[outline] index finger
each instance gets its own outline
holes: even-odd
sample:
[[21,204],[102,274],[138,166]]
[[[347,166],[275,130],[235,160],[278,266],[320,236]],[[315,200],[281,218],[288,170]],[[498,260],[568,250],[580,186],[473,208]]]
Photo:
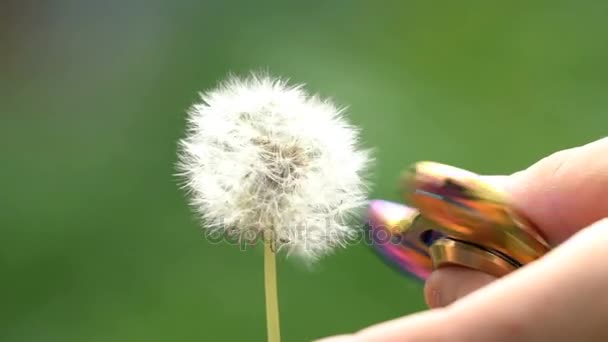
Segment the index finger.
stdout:
[[594,142],[578,147],[557,152],[541,160],[525,170],[514,174],[506,179],[504,186],[506,191],[510,193],[515,209],[533,222],[551,245],[556,245],[562,242],[584,227],[608,215],[608,200],[606,194],[608,187],[608,137]]

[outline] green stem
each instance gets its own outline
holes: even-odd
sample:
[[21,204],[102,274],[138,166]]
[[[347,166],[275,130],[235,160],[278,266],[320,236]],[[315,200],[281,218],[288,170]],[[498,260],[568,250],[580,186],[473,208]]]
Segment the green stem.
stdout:
[[278,301],[277,281],[276,260],[276,256],[272,246],[272,241],[266,240],[264,244],[265,245],[264,260],[264,269],[265,291],[266,308],[267,330],[267,342],[280,342],[279,308]]

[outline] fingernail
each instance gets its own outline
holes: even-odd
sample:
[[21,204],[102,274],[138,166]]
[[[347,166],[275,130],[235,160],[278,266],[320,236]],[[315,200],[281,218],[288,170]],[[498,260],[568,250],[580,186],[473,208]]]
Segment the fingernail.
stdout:
[[431,308],[436,308],[441,306],[441,294],[439,290],[433,289],[429,295],[427,305]]

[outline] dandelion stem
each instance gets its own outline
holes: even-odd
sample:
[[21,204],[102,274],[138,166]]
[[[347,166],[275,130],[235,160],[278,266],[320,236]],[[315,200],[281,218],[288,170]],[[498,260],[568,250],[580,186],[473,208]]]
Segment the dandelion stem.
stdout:
[[265,247],[264,260],[265,298],[266,302],[267,338],[267,342],[280,342],[279,308],[278,302],[278,298],[276,268],[276,258],[275,253],[272,247],[272,242],[267,239],[264,243]]

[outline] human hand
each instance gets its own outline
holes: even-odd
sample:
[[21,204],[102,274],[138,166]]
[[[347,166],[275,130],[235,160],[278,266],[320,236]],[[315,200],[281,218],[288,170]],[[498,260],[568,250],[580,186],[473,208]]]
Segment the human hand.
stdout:
[[608,341],[608,218],[608,169],[608,137],[583,146],[562,151],[543,159],[526,170],[507,176],[494,176],[490,179],[510,193],[516,209],[535,224],[554,249],[542,258],[499,279],[472,269],[448,267],[434,271],[425,284],[425,297],[432,310],[404,317],[367,328],[356,333],[323,339],[322,342],[407,341]]

